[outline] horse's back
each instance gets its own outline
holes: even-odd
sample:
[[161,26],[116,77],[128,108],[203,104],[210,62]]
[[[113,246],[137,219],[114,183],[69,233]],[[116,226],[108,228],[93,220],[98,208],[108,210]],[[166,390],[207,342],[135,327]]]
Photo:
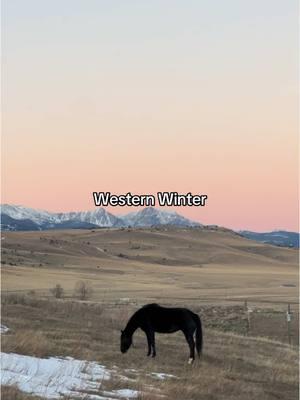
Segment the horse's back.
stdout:
[[150,303],[152,304],[147,304],[143,306],[140,310],[143,310],[156,313],[163,315],[173,315],[198,316],[190,310],[186,308],[178,307],[165,307],[160,305],[156,303]]
[[141,308],[139,313],[141,318],[145,324],[150,324],[157,332],[166,333],[177,332],[175,331],[196,327],[195,322],[195,316],[197,315],[188,309],[184,308],[178,308],[164,307],[159,305],[155,303],[145,305]]
[[151,304],[147,304],[141,307],[143,308],[140,309],[150,309],[155,308],[153,309],[162,308],[159,304],[155,303],[149,303]]

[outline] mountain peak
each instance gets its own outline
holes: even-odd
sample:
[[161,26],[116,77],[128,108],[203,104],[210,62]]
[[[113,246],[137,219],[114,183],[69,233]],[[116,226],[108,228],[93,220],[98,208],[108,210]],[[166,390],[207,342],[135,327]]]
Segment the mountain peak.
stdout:
[[[69,227],[85,227],[89,228],[92,225],[102,227],[114,227],[129,226],[147,227],[155,225],[165,225],[190,226],[200,226],[201,224],[190,220],[174,212],[160,210],[153,207],[148,207],[136,212],[132,212],[121,217],[116,216],[107,211],[103,207],[87,211],[74,211],[62,213],[52,213],[47,211],[30,208],[22,206],[4,204],[1,208],[1,213],[9,218],[4,219],[11,222],[8,225],[3,223],[2,229],[6,230],[5,225],[13,227],[24,226],[24,219],[27,223],[27,226],[35,226],[29,224],[28,221],[33,222],[38,229],[43,229]],[[18,229],[11,228],[13,231]],[[12,223],[12,220],[17,222]]]
[[197,222],[188,219],[175,212],[166,211],[162,210],[152,207],[147,207],[137,212],[130,213],[121,217],[125,225],[128,225],[140,227],[147,227],[157,225],[165,225],[188,226],[201,226],[201,224]]

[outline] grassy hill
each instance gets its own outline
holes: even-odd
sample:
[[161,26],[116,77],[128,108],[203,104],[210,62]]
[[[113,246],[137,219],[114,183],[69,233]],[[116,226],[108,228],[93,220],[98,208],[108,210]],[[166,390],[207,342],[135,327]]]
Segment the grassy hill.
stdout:
[[178,301],[191,298],[212,299],[236,299],[247,297],[259,301],[266,299],[274,301],[294,301],[297,297],[298,251],[255,242],[242,237],[229,230],[223,229],[161,227],[163,228],[139,229],[64,230],[37,232],[5,232],[2,239],[3,289],[8,291],[19,290],[29,290],[46,291],[58,283],[71,293],[76,281],[83,279],[92,282],[94,289],[94,299],[129,297],[139,299],[174,298]]

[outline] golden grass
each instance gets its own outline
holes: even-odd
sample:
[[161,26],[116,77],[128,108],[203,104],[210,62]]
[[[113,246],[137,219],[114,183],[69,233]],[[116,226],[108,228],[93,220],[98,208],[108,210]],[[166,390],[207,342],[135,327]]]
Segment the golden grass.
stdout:
[[[109,305],[53,300],[42,300],[19,296],[20,303],[15,299],[6,299],[3,308],[3,323],[10,327],[10,332],[2,337],[2,350],[34,355],[43,357],[56,355],[63,356],[71,356],[81,359],[95,360],[111,368],[116,367],[116,375],[111,381],[103,382],[101,390],[128,388],[140,390],[140,400],[159,399],[162,394],[167,399],[197,400],[204,399],[218,400],[223,399],[254,399],[258,398],[269,400],[276,398],[293,400],[298,398],[298,350],[276,341],[243,336],[235,333],[204,329],[204,353],[201,360],[196,360],[193,366],[187,365],[188,349],[183,337],[180,333],[169,335],[157,335],[157,359],[146,358],[146,340],[143,333],[139,331],[134,335],[134,346],[123,356],[119,350],[119,339],[120,331],[135,307],[131,305]],[[161,381],[150,375],[154,372],[162,372],[174,375],[178,378],[172,378]],[[130,379],[122,383],[118,377],[120,374]]]
[[[247,298],[252,302],[298,302],[298,250],[281,248],[254,242],[241,237],[229,231],[201,229],[152,228],[154,229],[101,229],[93,231],[86,230],[31,232],[5,232],[2,242],[2,291],[35,290],[38,295],[49,294],[49,289],[60,283],[65,290],[66,296],[72,296],[77,281],[84,280],[91,283],[94,289],[92,299],[96,301],[114,301],[124,298],[136,299],[141,302],[156,299],[192,303],[195,299],[212,303],[221,303],[225,301],[239,301],[243,298]],[[294,284],[296,287],[283,287],[285,283]]]

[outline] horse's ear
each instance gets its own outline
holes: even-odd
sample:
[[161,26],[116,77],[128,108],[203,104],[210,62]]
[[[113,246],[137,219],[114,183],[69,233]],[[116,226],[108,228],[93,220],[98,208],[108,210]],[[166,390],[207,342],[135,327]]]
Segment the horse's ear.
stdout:
[[121,330],[121,334],[122,333],[125,331]]

